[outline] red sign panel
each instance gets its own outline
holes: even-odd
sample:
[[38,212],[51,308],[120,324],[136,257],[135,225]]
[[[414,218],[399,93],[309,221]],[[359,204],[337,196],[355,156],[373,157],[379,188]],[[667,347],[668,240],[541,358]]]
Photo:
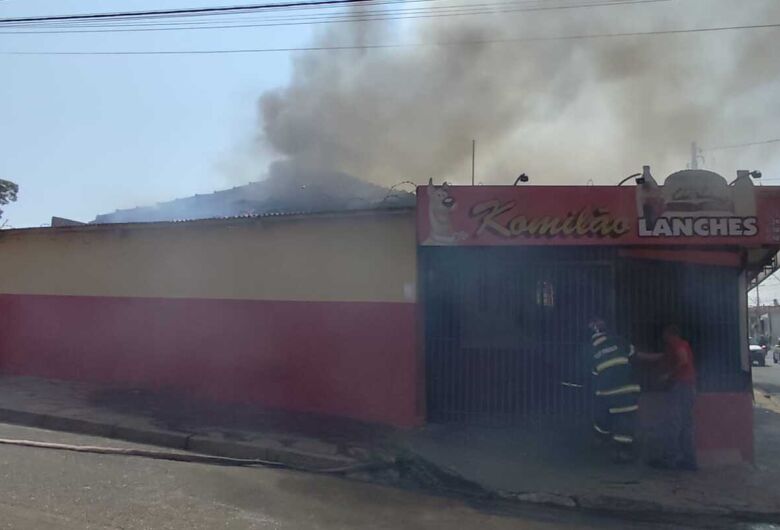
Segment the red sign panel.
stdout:
[[747,175],[728,185],[720,175],[705,171],[682,171],[671,175],[661,187],[651,180],[636,186],[419,186],[417,192],[417,211],[418,243],[424,245],[733,245],[748,247],[780,244],[780,187],[755,187]]

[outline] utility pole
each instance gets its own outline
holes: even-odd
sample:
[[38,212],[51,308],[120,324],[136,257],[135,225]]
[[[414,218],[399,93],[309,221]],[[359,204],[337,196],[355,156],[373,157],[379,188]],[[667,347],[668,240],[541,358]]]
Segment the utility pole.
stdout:
[[761,310],[759,284],[758,282],[756,285],[756,306],[755,310],[756,322],[758,327],[758,331],[762,336],[764,333],[763,324],[761,320]]
[[691,156],[690,169],[698,169],[699,149],[696,142],[694,140],[691,144]]
[[472,164],[471,181],[471,185],[474,186],[475,182],[475,147],[476,141],[474,138],[472,141]]

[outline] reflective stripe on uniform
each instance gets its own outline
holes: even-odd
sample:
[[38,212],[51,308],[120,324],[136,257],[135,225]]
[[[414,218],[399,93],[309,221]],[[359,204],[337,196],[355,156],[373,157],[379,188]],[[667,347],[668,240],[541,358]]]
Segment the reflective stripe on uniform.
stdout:
[[597,396],[606,396],[627,394],[630,393],[639,392],[642,390],[638,384],[632,384],[608,390],[598,390],[596,393]]
[[595,353],[594,357],[595,359],[599,359],[603,356],[607,354],[612,353],[618,350],[618,346],[617,345],[613,345],[608,347],[607,347],[600,350]]
[[629,359],[626,357],[615,357],[615,358],[605,361],[601,363],[596,366],[596,372],[601,373],[602,371],[612,367],[621,365],[625,365],[629,363]]
[[633,437],[625,435],[619,435],[615,434],[614,436],[613,434],[613,439],[615,442],[629,444],[634,442],[634,441]]
[[607,340],[607,337],[606,336],[602,336],[593,340],[593,346],[597,346],[603,343]]
[[610,432],[602,429],[596,424],[593,425],[593,426],[596,431],[601,434],[607,435],[611,433]]
[[622,413],[633,412],[638,410],[638,405],[629,405],[631,406],[609,408],[609,412],[612,414],[617,414]]

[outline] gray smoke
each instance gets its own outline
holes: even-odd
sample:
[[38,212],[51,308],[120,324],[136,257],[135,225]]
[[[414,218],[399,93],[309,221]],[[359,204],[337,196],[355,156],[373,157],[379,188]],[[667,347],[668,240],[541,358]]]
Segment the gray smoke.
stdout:
[[[777,89],[780,65],[773,51],[780,29],[751,30],[591,40],[555,40],[451,46],[425,46],[379,50],[302,52],[295,57],[290,85],[262,95],[259,102],[263,146],[302,167],[342,171],[385,185],[408,179],[421,183],[430,177],[464,184],[471,176],[471,138],[477,139],[477,180],[486,183],[511,183],[520,172],[528,172],[535,182],[612,183],[649,162],[659,177],[686,166],[691,140],[698,140],[704,147],[780,137],[780,93]],[[609,33],[780,22],[780,1],[672,0],[658,3],[433,19],[416,24],[410,29],[395,23],[337,24],[317,36],[313,45],[334,46],[405,42],[434,43]],[[707,153],[705,166],[730,177],[737,167],[780,169],[777,145]]]

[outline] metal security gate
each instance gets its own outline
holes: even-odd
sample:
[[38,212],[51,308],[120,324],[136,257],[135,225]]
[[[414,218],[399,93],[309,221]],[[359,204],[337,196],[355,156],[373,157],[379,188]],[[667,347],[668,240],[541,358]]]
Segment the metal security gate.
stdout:
[[[745,303],[744,293],[740,291],[739,270],[732,267],[639,260],[622,260],[617,268],[617,328],[621,335],[628,338],[640,349],[646,351],[659,351],[664,347],[661,343],[661,331],[664,324],[673,323],[679,325],[683,335],[691,344],[697,371],[698,389],[702,392],[743,392],[750,384],[749,372],[742,370],[740,355],[741,347],[739,305]],[[641,371],[643,390],[655,390],[652,369]]]
[[588,420],[591,396],[585,391],[562,383],[581,383],[589,377],[586,320],[595,313],[612,320],[614,304],[613,260],[610,250],[557,248],[549,249],[487,247],[483,248],[423,248],[420,253],[425,317],[426,380],[428,417],[431,422],[459,422],[495,425],[547,423],[558,421]]

